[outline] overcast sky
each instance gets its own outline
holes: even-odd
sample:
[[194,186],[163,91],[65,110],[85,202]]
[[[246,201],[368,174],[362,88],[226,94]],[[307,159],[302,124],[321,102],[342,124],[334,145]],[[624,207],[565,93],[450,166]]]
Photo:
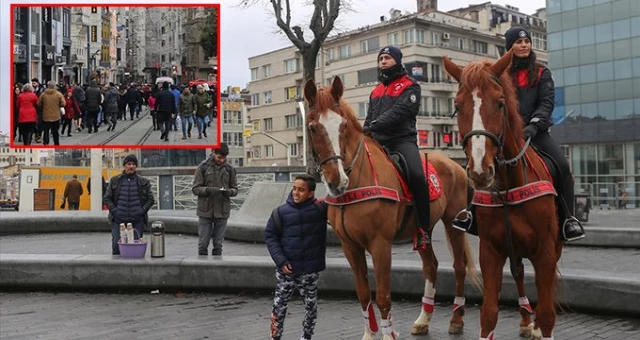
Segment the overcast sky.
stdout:
[[[248,9],[239,8],[240,0],[225,0],[215,1],[187,0],[183,3],[221,3],[222,38],[221,53],[221,72],[223,89],[230,85],[245,87],[251,78],[247,58],[290,45],[289,39],[280,34],[271,13],[268,0],[261,0],[261,4]],[[416,0],[353,0],[353,12],[342,14],[338,19],[337,28],[343,30],[355,28],[376,23],[383,14],[388,17],[391,7],[403,11],[416,12]],[[28,3],[28,1],[2,0],[0,4],[1,11],[0,30],[0,73],[1,84],[0,99],[2,109],[5,113],[0,114],[0,132],[7,133],[9,129],[9,119],[10,113],[8,96],[10,95],[13,82],[9,77],[9,55],[10,51],[9,38],[10,26],[8,21],[12,19],[9,3]],[[519,8],[525,14],[533,14],[536,10],[545,6],[545,0],[494,0],[493,3],[502,5],[509,4]],[[307,26],[310,11],[308,6],[300,5],[310,1],[298,0],[290,0],[294,7],[292,11],[292,23]],[[439,10],[444,11],[485,2],[480,0],[440,0]],[[133,0],[125,2],[116,0],[112,3],[165,3],[169,5],[176,3],[162,0],[150,1]],[[62,1],[42,0],[38,3],[87,3],[87,0],[70,0]],[[108,4],[103,1],[95,1],[96,4]],[[304,36],[313,36],[309,32]]]

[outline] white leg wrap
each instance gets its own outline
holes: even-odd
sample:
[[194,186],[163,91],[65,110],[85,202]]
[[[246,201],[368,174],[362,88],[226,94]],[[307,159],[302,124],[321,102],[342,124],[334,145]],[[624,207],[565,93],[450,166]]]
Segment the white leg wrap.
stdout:
[[454,302],[453,309],[454,313],[457,309],[464,307],[465,305],[466,300],[465,297],[455,297]]
[[533,314],[533,310],[527,297],[526,296],[524,297],[520,297],[519,300],[519,304],[520,308],[524,309],[530,313],[531,314]]
[[480,336],[480,340],[494,340],[494,331],[491,331],[488,336],[489,337],[484,338]]
[[542,337],[542,340],[554,340],[554,339],[553,335],[552,337]]
[[383,340],[393,340],[397,339],[398,335],[398,333],[393,330],[392,319],[391,314],[389,314],[389,319],[386,320],[384,319],[381,320],[381,331],[383,335]]

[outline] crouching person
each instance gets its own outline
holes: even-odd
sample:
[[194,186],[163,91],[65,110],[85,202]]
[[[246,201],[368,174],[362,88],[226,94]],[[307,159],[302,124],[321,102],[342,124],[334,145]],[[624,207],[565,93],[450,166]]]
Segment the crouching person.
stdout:
[[120,236],[119,223],[132,223],[133,227],[138,233],[134,233],[134,238],[138,239],[143,236],[144,227],[147,223],[148,219],[148,212],[155,203],[149,180],[139,175],[136,171],[138,163],[136,156],[131,154],[124,158],[124,172],[111,179],[104,194],[103,199],[104,204],[107,205],[109,212],[109,219],[112,224],[112,255],[120,255],[119,247],[117,243]]
[[296,177],[290,194],[286,203],[274,209],[267,223],[265,234],[265,240],[270,254],[276,265],[276,276],[277,282],[271,316],[271,340],[280,340],[283,332],[283,327],[287,309],[287,304],[296,288],[304,300],[305,310],[301,340],[309,340],[313,335],[317,317],[317,288],[319,273],[325,269],[326,238],[327,226],[327,204],[319,201],[313,196],[316,186],[315,178],[305,174]]

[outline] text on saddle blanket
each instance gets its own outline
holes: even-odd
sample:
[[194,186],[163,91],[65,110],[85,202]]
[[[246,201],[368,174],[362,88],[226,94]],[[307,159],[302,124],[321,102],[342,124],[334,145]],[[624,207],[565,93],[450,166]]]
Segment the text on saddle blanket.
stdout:
[[[324,198],[324,201],[331,205],[346,205],[374,199],[385,199],[395,201],[401,201],[409,202],[413,199],[408,186],[400,173],[396,169],[396,173],[402,185],[404,196],[400,195],[397,190],[380,186],[370,186],[352,189],[337,197],[332,197],[328,196]],[[431,201],[438,199],[442,194],[442,189],[440,179],[433,165],[429,162],[427,167],[423,166],[429,184],[430,198]]]
[[547,181],[537,181],[523,186],[511,189],[508,192],[504,191],[500,191],[499,194],[495,192],[476,190],[472,202],[473,205],[488,207],[501,207],[505,205],[517,205],[545,195],[557,195],[557,193],[551,182]]

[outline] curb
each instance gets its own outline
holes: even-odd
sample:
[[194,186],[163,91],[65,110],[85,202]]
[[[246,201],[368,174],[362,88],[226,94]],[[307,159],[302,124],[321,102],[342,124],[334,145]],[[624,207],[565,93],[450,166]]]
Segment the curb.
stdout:
[[[107,255],[55,255],[33,254],[0,254],[0,289],[68,289],[79,290],[88,288],[134,290],[145,289],[218,291],[222,289],[235,291],[252,290],[272,290],[275,286],[274,266],[270,258],[241,256],[203,257],[198,256],[130,259]],[[607,313],[629,316],[640,316],[640,274],[629,274],[612,278],[602,273],[593,271],[563,270],[558,289],[561,302],[572,310]],[[411,261],[394,261],[391,278],[392,293],[396,300],[401,296],[412,296],[418,305],[423,292],[424,280],[420,262]],[[346,259],[327,259],[327,268],[320,276],[319,291],[326,292],[354,294],[353,276]],[[438,301],[453,299],[455,292],[455,277],[450,263],[440,263],[436,288]],[[508,271],[504,271],[501,302],[517,306],[517,291],[514,281]],[[525,273],[525,285],[530,301],[536,301],[535,285],[533,273]],[[469,301],[481,302],[482,294],[466,283],[466,296]],[[370,264],[369,281],[375,283]]]
[[[0,225],[0,235],[43,233],[80,232],[110,232],[111,228],[108,222],[106,213],[79,213],[57,215],[32,213],[26,216],[19,215],[11,216],[3,216]],[[564,246],[589,247],[640,248],[640,229],[630,228],[614,228],[586,227],[587,238],[579,241],[568,243]],[[237,212],[229,219],[225,237],[231,240],[264,243],[263,231],[266,222],[259,219],[241,218]],[[181,234],[190,234],[197,235],[198,216],[193,217],[175,216],[169,216],[165,214],[151,212],[149,221],[161,221],[165,223],[166,233]],[[327,233],[327,243],[334,245],[341,244],[329,226]]]

